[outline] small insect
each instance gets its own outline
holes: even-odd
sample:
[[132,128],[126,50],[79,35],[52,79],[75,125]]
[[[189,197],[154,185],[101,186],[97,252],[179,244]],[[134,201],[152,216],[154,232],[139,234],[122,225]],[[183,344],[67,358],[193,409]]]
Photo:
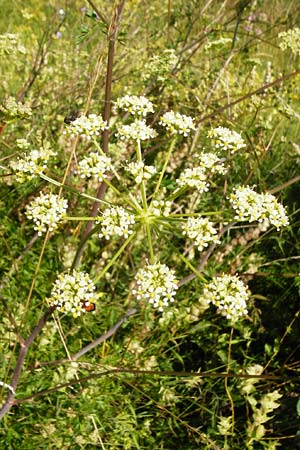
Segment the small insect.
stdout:
[[73,112],[71,113],[64,118],[64,123],[69,125],[70,124],[74,121],[79,117],[79,113],[77,112]]
[[82,308],[87,312],[91,312],[95,311],[96,307],[97,306],[93,303],[90,303],[83,300],[81,300]]

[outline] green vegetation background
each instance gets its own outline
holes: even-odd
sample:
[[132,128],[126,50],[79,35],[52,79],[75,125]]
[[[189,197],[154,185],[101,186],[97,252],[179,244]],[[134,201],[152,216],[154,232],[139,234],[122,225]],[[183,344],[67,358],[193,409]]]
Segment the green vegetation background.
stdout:
[[[86,315],[78,320],[63,318],[60,332],[51,320],[29,350],[17,392],[18,403],[0,423],[0,449],[176,449],[271,448],[275,439],[285,450],[298,448],[299,417],[298,413],[300,354],[299,291],[299,180],[300,145],[299,141],[300,93],[299,76],[287,77],[299,68],[299,56],[279,49],[278,33],[300,25],[300,6],[296,0],[237,1],[156,0],[150,1],[127,0],[118,36],[113,74],[112,99],[129,93],[140,95],[146,92],[159,110],[172,109],[201,119],[196,144],[198,149],[206,145],[206,135],[211,126],[227,126],[242,133],[247,143],[247,154],[236,158],[226,181],[229,186],[243,184],[256,185],[260,191],[273,190],[289,209],[291,226],[281,233],[269,232],[255,240],[245,237],[245,228],[226,238],[219,255],[208,270],[243,274],[255,296],[249,318],[236,327],[231,349],[231,372],[237,373],[254,363],[267,367],[265,375],[276,375],[276,379],[261,379],[256,387],[257,397],[277,389],[283,395],[267,426],[267,436],[250,444],[247,427],[251,420],[251,407],[239,389],[240,378],[230,378],[228,383],[235,409],[235,435],[223,436],[218,427],[220,417],[230,416],[231,406],[223,376],[199,378],[187,374],[199,371],[225,373],[227,368],[230,327],[211,310],[201,314],[198,303],[202,285],[195,280],[181,290],[178,303],[162,321],[159,315],[148,311],[127,322],[117,334],[89,353],[75,365],[50,363],[65,357],[61,334],[71,355],[110,328],[126,312],[125,298],[134,275],[130,260],[126,255],[115,268],[103,289],[105,293],[96,314]],[[104,105],[107,47],[107,26],[92,13],[91,3],[81,1],[1,1],[0,34],[15,33],[27,53],[3,52],[0,64],[0,102],[10,95],[17,97],[26,87],[26,99],[31,103],[34,113],[31,122],[19,121],[7,125],[0,138],[0,167],[15,154],[15,139],[27,137],[37,146],[46,141],[60,153],[53,166],[58,174],[63,172],[69,149],[63,148],[60,139],[64,126],[64,116],[83,109],[97,66],[99,74],[90,103],[90,112],[101,113]],[[42,180],[18,185],[4,171],[0,188],[0,270],[1,274],[0,379],[8,383],[18,352],[15,334],[8,315],[7,303],[17,323],[25,316],[22,332],[26,337],[40,316],[55,277],[65,266],[66,258],[72,258],[82,229],[72,222],[49,242],[39,271],[29,309],[24,308],[42,244],[39,239],[18,259],[34,235],[32,226],[24,217],[24,207],[46,183]],[[166,49],[174,49],[180,60],[179,68],[162,83],[143,79],[143,70],[150,57],[161,54]],[[84,265],[94,274],[100,269],[103,252],[110,252],[109,245],[103,250],[97,239],[91,239],[86,252]],[[208,209],[218,208],[225,186],[220,182],[206,200]],[[90,202],[70,196],[78,216],[89,210]],[[94,2],[108,20],[112,13],[113,1]],[[153,371],[148,373],[100,373],[117,367]],[[175,157],[183,164],[190,153],[183,143]],[[168,236],[161,241],[167,255],[173,255]],[[257,89],[285,76],[284,80],[255,94]],[[185,372],[186,376],[162,375],[162,371]],[[155,158],[167,147],[163,140],[158,146]],[[2,388],[2,403],[8,391]]]

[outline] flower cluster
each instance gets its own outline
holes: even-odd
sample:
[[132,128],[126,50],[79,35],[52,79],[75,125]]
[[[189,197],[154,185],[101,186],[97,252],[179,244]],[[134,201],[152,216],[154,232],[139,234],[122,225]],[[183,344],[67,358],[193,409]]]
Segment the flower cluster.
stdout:
[[106,172],[112,170],[111,158],[96,152],[92,152],[80,161],[77,167],[76,171],[80,176],[82,178],[89,178],[93,176],[101,183],[107,176]]
[[17,102],[14,98],[15,97],[8,97],[0,107],[0,116],[1,122],[9,123],[9,122],[14,120],[17,119],[22,119],[30,117],[32,115],[32,111],[30,106],[29,103],[24,102],[26,103]]
[[193,188],[197,189],[200,194],[208,191],[209,185],[208,179],[211,174],[217,173],[222,174],[226,174],[227,170],[224,164],[224,159],[220,158],[216,155],[212,153],[203,153],[199,155],[195,155],[198,157],[198,162],[199,166],[184,169],[181,173],[179,177],[175,182],[181,187],[186,187]]
[[98,216],[98,223],[101,222],[101,232],[99,233],[99,237],[108,240],[114,235],[121,236],[128,238],[129,235],[133,233],[132,226],[135,222],[135,216],[126,211],[123,207],[117,206],[105,209],[100,219]]
[[18,149],[25,150],[29,149],[30,145],[31,146],[30,142],[27,141],[27,139],[21,138],[16,140],[16,145]]
[[87,311],[95,309],[95,301],[97,300],[97,296],[95,293],[95,286],[92,280],[90,279],[88,274],[74,270],[71,274],[60,274],[56,280],[52,289],[50,298],[48,299],[51,305],[55,305],[60,312],[70,312],[76,318]]
[[208,191],[209,184],[207,178],[206,169],[200,166],[199,167],[187,168],[181,172],[180,177],[175,182],[181,187],[187,187],[194,188],[198,190],[200,194]]
[[225,127],[218,127],[209,131],[207,136],[212,139],[214,146],[221,151],[225,151],[229,150],[232,154],[243,148],[247,146],[246,145],[243,139],[240,134]]
[[149,214],[159,217],[168,217],[170,214],[171,210],[172,202],[163,200],[153,200],[150,205],[148,211]]
[[16,34],[7,33],[3,35],[0,35],[0,55],[8,55],[17,53],[24,54],[26,53],[25,47],[19,43],[19,38]]
[[56,230],[59,224],[63,219],[65,215],[68,205],[67,200],[54,194],[42,194],[36,198],[26,207],[26,214],[27,218],[32,219],[35,224],[34,228],[38,233],[40,235],[48,230],[52,232]]
[[169,78],[169,74],[178,62],[178,58],[175,53],[175,49],[166,49],[159,55],[154,55],[145,65],[143,69],[143,76],[142,74],[144,80],[150,80],[154,78],[161,83],[165,82]]
[[193,118],[173,111],[170,111],[161,116],[159,124],[166,128],[169,133],[173,134],[181,134],[187,136],[191,131],[196,129]]
[[131,114],[145,117],[148,113],[153,113],[154,111],[152,102],[147,99],[146,97],[142,96],[136,96],[134,95],[132,96],[127,95],[123,97],[118,99],[116,103],[119,108],[129,112]]
[[129,163],[125,166],[125,170],[131,173],[135,179],[135,183],[139,184],[143,181],[146,181],[150,179],[156,172],[156,170],[154,166],[150,166],[146,165],[141,161],[139,162],[133,162]]
[[240,221],[247,221],[251,222],[256,221],[262,223],[265,229],[272,225],[278,229],[288,225],[289,221],[287,216],[285,207],[277,201],[276,197],[268,193],[259,194],[249,187],[244,187],[240,186],[234,190],[234,192],[228,197],[236,213],[235,218]]
[[146,300],[161,312],[164,307],[168,306],[169,302],[173,302],[178,287],[176,278],[173,270],[169,269],[165,264],[157,263],[152,265],[148,265],[146,269],[141,269],[137,274],[135,278],[136,282],[136,288],[132,290],[132,294],[139,300]]
[[278,36],[281,42],[279,44],[280,48],[283,50],[290,48],[291,50],[295,55],[300,54],[300,28],[296,27],[294,28],[289,30],[285,32],[281,32]]
[[210,153],[203,153],[198,156],[199,160],[199,166],[206,170],[205,171],[210,173],[213,174],[213,173],[226,174],[228,169],[225,167],[223,158],[219,158],[216,154],[212,153],[208,152]]
[[132,124],[128,125],[123,125],[119,126],[118,130],[117,135],[121,140],[130,140],[139,141],[147,140],[153,138],[157,136],[157,132],[146,124],[145,120],[135,120]]
[[197,247],[200,252],[211,243],[219,244],[220,242],[217,235],[217,230],[213,226],[213,225],[207,218],[195,217],[189,217],[187,221],[183,224],[182,228],[183,232],[183,235],[187,235],[190,239],[194,240]]
[[99,136],[101,131],[103,131],[108,128],[107,122],[103,120],[101,116],[97,116],[96,114],[91,114],[87,116],[83,115],[77,118],[69,124],[66,128],[65,133],[70,135],[75,136],[79,135],[88,139],[90,139],[96,136]]
[[217,312],[228,319],[236,322],[240,317],[244,316],[248,313],[247,308],[247,303],[251,293],[241,280],[236,276],[228,275],[224,274],[224,275],[216,277],[204,288],[203,294],[203,298],[206,302],[211,303],[217,307]]
[[[30,153],[22,155],[23,156],[16,159],[18,160],[10,162],[10,166],[16,173],[16,181],[21,183],[33,179],[37,175],[42,172],[47,168],[47,164],[50,158],[58,154],[51,149],[46,147],[47,148],[43,148],[32,150]],[[29,144],[27,141],[19,143],[23,148]]]

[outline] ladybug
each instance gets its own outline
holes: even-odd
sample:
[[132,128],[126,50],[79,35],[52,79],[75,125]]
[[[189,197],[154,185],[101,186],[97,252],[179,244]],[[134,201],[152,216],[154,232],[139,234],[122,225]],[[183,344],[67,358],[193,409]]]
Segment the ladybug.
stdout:
[[93,303],[90,303],[83,300],[81,300],[82,308],[87,312],[91,312],[95,311],[96,307],[97,306]]

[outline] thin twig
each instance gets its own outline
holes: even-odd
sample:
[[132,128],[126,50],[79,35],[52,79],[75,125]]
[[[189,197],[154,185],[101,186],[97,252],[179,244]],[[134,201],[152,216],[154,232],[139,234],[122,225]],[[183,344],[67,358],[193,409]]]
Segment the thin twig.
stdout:
[[48,362],[43,363],[39,362],[35,364],[34,369],[41,367],[48,366],[57,366],[70,361],[75,361],[92,349],[99,345],[110,337],[113,336],[126,320],[137,312],[137,308],[133,308],[128,310],[124,316],[112,327],[105,333],[96,339],[76,353],[69,358],[65,358]]
[[218,114],[247,99],[253,96],[264,92],[272,87],[282,83],[282,82],[294,77],[300,74],[300,70],[296,70],[286,75],[285,75],[271,82],[266,84],[261,87],[242,96],[232,102],[229,103],[219,108],[218,108],[213,112],[198,119],[197,124],[199,124],[205,121],[214,117]]

